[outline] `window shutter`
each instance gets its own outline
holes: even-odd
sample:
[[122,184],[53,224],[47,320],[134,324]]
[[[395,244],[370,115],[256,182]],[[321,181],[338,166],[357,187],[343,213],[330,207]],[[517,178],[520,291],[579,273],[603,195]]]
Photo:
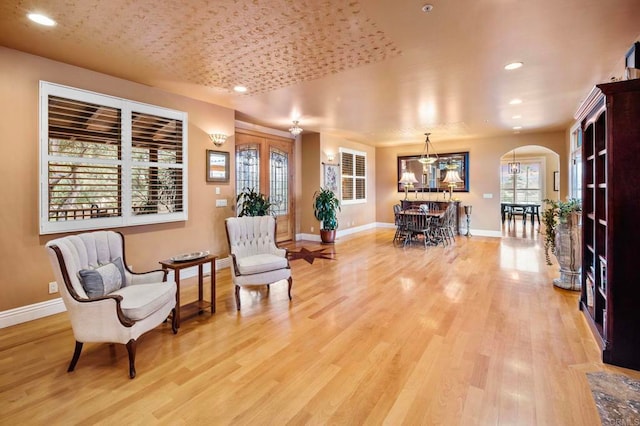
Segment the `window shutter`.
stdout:
[[353,187],[354,177],[353,179],[354,171],[354,154],[346,152],[341,152],[341,167],[342,165],[341,175],[342,200],[354,200],[354,191]]
[[355,175],[355,200],[362,200],[366,199],[366,158],[361,155],[356,155],[355,158],[356,162]]
[[50,96],[48,96],[48,132],[47,136],[49,157],[47,164],[47,184],[49,201],[47,218],[50,222],[121,216],[121,192],[122,188],[120,176],[121,158],[121,110],[114,108],[106,107],[90,103]]
[[133,214],[163,214],[183,212],[183,174],[180,166],[183,162],[182,137],[182,121],[133,111],[131,128],[132,140],[132,181],[131,204]]
[[353,151],[346,149],[340,148],[341,160],[342,203],[345,204],[366,202],[366,154],[362,152]]

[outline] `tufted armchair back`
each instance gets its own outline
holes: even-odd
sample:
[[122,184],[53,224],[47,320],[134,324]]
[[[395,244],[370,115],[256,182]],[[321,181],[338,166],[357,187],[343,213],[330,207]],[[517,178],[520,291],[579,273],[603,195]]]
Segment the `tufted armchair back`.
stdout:
[[256,216],[254,217],[234,217],[226,219],[227,236],[231,253],[240,258],[262,254],[272,254],[282,256],[286,250],[277,248],[275,241],[276,229],[276,222],[274,217],[270,216]]
[[[100,265],[108,263],[120,257],[124,264],[124,242],[121,234],[111,231],[98,231],[69,236],[53,240],[47,243],[48,247],[55,246],[59,248],[65,263],[70,284],[78,297],[82,299],[88,299],[87,295],[80,282],[78,272],[82,269],[95,268]],[[65,281],[54,251],[49,251],[57,282],[64,283]],[[127,284],[131,284],[131,274],[125,267],[125,276]],[[61,295],[65,298],[69,297],[65,289],[61,289]]]

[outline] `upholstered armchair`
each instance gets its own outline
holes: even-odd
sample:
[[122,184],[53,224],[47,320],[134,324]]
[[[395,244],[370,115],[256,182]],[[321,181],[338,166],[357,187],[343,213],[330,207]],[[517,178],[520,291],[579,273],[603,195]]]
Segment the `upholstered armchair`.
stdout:
[[128,352],[130,379],[136,376],[135,366],[136,342],[139,336],[163,323],[173,311],[172,332],[177,333],[175,320],[176,286],[175,282],[166,282],[166,272],[159,270],[146,273],[135,273],[129,270],[125,259],[123,234],[111,231],[97,231],[51,240],[46,245],[56,280],[59,284],[59,289],[70,319],[76,343],[74,354],[68,368],[68,373],[74,370],[85,342],[104,342],[125,344]]
[[239,293],[240,287],[250,285],[269,285],[278,281],[288,280],[288,296],[291,301],[292,276],[286,249],[279,249],[275,243],[276,229],[275,217],[269,216],[248,217],[226,218],[226,225],[227,236],[232,260],[232,280],[235,286],[235,295],[237,310],[241,308]]

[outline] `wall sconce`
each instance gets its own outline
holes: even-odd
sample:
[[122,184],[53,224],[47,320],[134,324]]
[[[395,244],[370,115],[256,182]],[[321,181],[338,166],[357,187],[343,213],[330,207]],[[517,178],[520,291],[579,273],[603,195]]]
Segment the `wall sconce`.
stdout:
[[335,158],[334,154],[330,153],[328,155],[327,153],[327,158],[328,162],[332,163],[333,162]]
[[216,146],[222,146],[225,142],[228,136],[224,134],[220,133],[216,133],[214,134],[209,134],[209,136],[211,140],[214,144]]

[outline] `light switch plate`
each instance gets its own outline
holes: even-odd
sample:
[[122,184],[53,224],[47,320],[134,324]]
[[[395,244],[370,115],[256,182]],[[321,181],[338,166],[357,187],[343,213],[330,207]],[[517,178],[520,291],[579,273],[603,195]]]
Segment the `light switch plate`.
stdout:
[[227,200],[225,199],[216,199],[216,207],[226,207],[227,205]]
[[493,194],[491,193],[484,193],[483,196],[483,198],[487,199],[491,199],[493,198]]

